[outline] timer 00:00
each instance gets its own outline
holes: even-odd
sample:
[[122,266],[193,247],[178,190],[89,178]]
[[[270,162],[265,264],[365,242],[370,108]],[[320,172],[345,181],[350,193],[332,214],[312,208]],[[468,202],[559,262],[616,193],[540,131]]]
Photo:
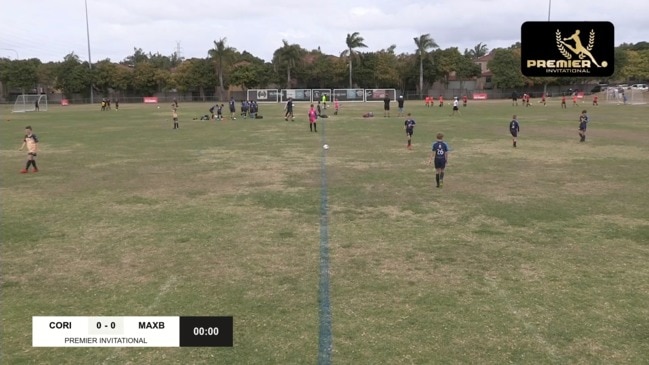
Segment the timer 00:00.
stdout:
[[219,328],[217,327],[206,327],[208,328],[200,327],[194,327],[193,330],[193,334],[196,336],[202,336],[206,335],[211,336],[218,336],[219,334]]

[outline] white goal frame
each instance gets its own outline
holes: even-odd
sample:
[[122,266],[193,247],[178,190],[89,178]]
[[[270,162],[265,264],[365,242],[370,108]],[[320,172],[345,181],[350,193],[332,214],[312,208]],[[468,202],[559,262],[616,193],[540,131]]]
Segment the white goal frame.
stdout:
[[16,113],[19,112],[32,112],[36,111],[36,101],[38,101],[39,109],[38,111],[48,111],[48,103],[47,94],[22,94],[17,96],[16,100],[13,107],[12,112]]
[[648,104],[647,103],[647,98],[649,97],[649,93],[645,90],[635,89],[629,89],[631,90],[626,90],[625,94],[627,94],[627,104],[636,105]]

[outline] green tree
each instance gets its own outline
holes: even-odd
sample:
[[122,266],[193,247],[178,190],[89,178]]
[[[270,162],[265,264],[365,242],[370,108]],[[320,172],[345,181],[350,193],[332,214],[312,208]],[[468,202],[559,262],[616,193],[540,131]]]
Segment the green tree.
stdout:
[[94,84],[97,89],[105,96],[110,94],[110,90],[114,88],[115,86],[114,78],[116,73],[117,65],[114,64],[108,59],[95,63],[93,71],[94,75]]
[[214,48],[208,51],[209,56],[213,59],[215,66],[216,73],[218,78],[219,84],[218,93],[219,91],[219,100],[224,100],[224,91],[225,87],[224,80],[224,71],[226,66],[233,58],[236,49],[226,45],[227,39],[226,37],[219,39],[219,41],[214,41]]
[[254,63],[248,63],[236,66],[235,66],[231,72],[230,79],[231,84],[236,85],[242,85],[246,89],[257,88],[261,88],[265,86],[264,80],[268,80],[268,68],[267,66]]
[[306,52],[297,44],[289,44],[287,40],[282,40],[283,45],[274,52],[272,62],[278,72],[281,70],[286,70],[287,74],[287,88],[291,88],[292,86],[291,70],[297,67],[303,56]]
[[121,63],[127,66],[134,67],[138,64],[143,63],[149,61],[149,58],[147,54],[140,48],[134,47],[134,53],[131,55],[125,58]]
[[642,81],[649,80],[649,48],[644,50],[626,50],[625,55],[626,61],[621,70],[621,76],[628,81]]
[[480,42],[471,49],[469,50],[465,50],[465,55],[466,55],[475,60],[483,56],[487,55],[488,51],[488,49],[487,45]]
[[42,62],[38,59],[33,58],[28,60],[14,60],[9,63],[7,84],[9,88],[15,88],[23,90],[25,92],[30,92],[38,86],[38,69]]
[[431,38],[430,34],[424,34],[414,38],[414,41],[417,48],[416,50],[416,54],[419,58],[419,95],[421,99],[423,95],[424,81],[424,58],[427,56],[430,49],[439,48],[436,42]]
[[90,71],[87,63],[82,63],[77,55],[72,52],[64,57],[63,61],[59,67],[56,87],[62,90],[63,94],[70,99],[75,94],[81,94],[85,96],[89,95],[89,87],[92,81]]
[[481,76],[481,70],[480,66],[476,63],[474,58],[470,56],[462,55],[458,58],[458,62],[455,68],[456,75],[460,81],[460,89],[464,89],[463,84],[465,80],[472,79]]
[[148,96],[152,95],[158,91],[158,81],[156,77],[156,73],[157,69],[149,62],[141,62],[137,63],[133,69],[132,85],[135,93],[144,96]]
[[360,36],[359,32],[355,32],[351,34],[347,33],[346,40],[347,49],[341,53],[341,57],[348,57],[349,67],[349,89],[353,88],[352,73],[352,69],[353,59],[357,57],[358,54],[355,50],[358,48],[367,48],[367,46],[364,42],[364,38]]
[[492,71],[493,75],[492,81],[497,88],[516,88],[525,85],[525,81],[520,70],[520,55],[517,55],[513,50],[507,49],[497,49],[494,54],[494,58],[488,62],[488,68]]

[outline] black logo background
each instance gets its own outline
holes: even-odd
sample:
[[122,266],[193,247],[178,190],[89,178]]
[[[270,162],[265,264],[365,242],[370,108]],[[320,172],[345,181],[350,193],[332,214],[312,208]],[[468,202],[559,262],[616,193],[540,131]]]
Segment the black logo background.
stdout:
[[[614,25],[610,22],[524,22],[521,28],[521,70],[523,75],[533,77],[607,77],[612,75],[614,71]],[[556,38],[556,31],[560,31],[562,39],[572,36],[578,28],[581,32],[579,36],[583,46],[587,47],[591,30],[594,30],[594,44],[590,52],[600,66],[605,60],[606,66],[598,67],[591,63],[590,73],[568,72],[547,72],[547,68],[527,67],[527,60],[566,60],[559,50]],[[564,50],[572,54],[572,61],[581,59],[567,48]],[[574,41],[565,41],[569,44],[574,45]],[[581,60],[590,60],[588,56]]]

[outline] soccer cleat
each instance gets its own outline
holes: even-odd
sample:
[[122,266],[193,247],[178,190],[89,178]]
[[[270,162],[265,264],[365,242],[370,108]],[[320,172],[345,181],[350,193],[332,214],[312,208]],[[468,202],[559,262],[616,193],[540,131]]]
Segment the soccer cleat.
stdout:
[[443,181],[440,181],[439,188],[442,188],[443,186]]
[[39,172],[38,168],[34,167],[33,172],[35,173]]
[[23,169],[19,171],[21,172],[20,173],[24,174],[29,172],[28,171],[27,169]]

